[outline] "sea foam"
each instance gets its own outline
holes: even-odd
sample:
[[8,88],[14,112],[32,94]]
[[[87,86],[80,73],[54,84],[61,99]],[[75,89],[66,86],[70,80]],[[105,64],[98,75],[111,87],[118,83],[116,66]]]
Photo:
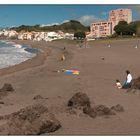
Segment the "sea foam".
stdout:
[[[3,68],[15,65],[25,61],[32,58],[32,57],[36,56],[36,53],[32,53],[28,51],[27,51],[28,46],[23,46],[19,44],[15,44],[14,42],[4,41],[0,41],[0,69]],[[32,49],[31,47],[28,48]]]

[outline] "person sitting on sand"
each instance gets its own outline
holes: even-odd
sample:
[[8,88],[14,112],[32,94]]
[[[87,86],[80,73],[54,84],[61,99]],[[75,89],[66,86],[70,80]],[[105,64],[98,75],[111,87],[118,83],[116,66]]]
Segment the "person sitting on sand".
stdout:
[[127,76],[125,81],[122,87],[122,88],[126,89],[131,87],[132,75],[131,75],[129,70],[126,70],[126,72]]
[[120,88],[121,90],[122,86],[119,80],[117,78],[116,82],[116,86],[119,90]]

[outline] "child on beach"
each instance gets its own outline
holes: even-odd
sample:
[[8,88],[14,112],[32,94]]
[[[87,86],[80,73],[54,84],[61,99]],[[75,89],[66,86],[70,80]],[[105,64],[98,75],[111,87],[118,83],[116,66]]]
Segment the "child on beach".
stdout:
[[121,90],[122,86],[119,80],[116,80],[116,86],[119,90],[120,88]]

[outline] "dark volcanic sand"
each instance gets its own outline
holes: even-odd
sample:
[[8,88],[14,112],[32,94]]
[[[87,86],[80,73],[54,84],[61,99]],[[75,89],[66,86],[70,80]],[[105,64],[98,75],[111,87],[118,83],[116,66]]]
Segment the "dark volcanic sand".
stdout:
[[[7,73],[3,72],[3,70],[0,71],[0,82],[1,88],[4,83],[11,83],[15,90],[14,92],[10,94],[2,100],[5,103],[0,105],[0,115],[9,114],[22,108],[28,105],[39,103],[48,107],[48,108],[56,117],[61,123],[62,127],[57,131],[49,134],[52,135],[133,135],[140,134],[140,110],[139,112],[140,104],[140,91],[138,91],[134,94],[130,92],[129,94],[124,90],[119,90],[114,87],[116,79],[124,80],[126,75],[125,70],[129,69],[134,78],[140,76],[140,58],[140,48],[136,49],[134,47],[139,44],[139,39],[135,40],[115,40],[111,41],[111,48],[108,48],[108,41],[105,40],[101,41],[88,42],[89,47],[80,49],[78,44],[74,43],[70,41],[56,41],[48,43],[44,42],[33,43],[28,41],[26,42],[24,41],[25,44],[31,44],[32,46],[42,48],[46,51],[51,50],[51,53],[45,57],[41,55],[41,59],[33,59],[28,62],[18,65],[14,67],[14,71],[10,72],[7,68]],[[116,115],[112,116],[108,118],[102,117],[98,117],[94,119],[82,114],[75,115],[71,115],[65,112],[68,100],[76,93],[81,91],[86,93],[89,97],[93,106],[95,104],[103,104],[107,106],[112,106],[117,104],[121,104],[124,107],[125,111]],[[62,69],[76,69],[80,70],[80,75],[66,75],[62,72],[58,73],[56,71]],[[66,47],[66,51],[68,51],[66,58],[66,61],[61,62],[59,59],[62,53],[64,47]],[[44,98],[36,100],[32,99],[37,95],[40,95]],[[4,123],[1,119],[0,124]],[[18,41],[22,44],[24,42]]]

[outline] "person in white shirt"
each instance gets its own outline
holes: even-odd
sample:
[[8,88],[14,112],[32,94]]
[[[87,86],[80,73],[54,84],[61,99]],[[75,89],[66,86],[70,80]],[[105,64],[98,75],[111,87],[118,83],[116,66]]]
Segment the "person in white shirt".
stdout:
[[127,78],[126,76],[126,81],[124,83],[123,88],[130,88],[131,87],[132,75],[131,75],[129,70],[126,70]]

